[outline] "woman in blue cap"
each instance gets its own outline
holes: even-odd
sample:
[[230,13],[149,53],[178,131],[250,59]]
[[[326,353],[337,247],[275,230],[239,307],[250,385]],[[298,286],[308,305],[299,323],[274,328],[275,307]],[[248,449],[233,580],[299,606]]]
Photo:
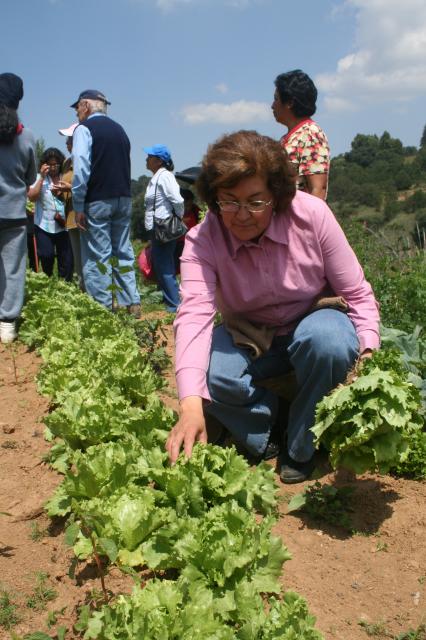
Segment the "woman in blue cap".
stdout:
[[[164,145],[158,144],[151,147],[144,147],[144,151],[148,154],[146,162],[147,169],[153,173],[145,194],[145,227],[147,231],[153,231],[155,227],[155,222],[167,219],[174,214],[182,219],[184,212],[184,201],[179,186],[173,174],[174,166],[169,149]],[[175,256],[176,240],[163,243],[155,238],[155,233],[152,233],[152,250],[151,254],[154,269],[158,284],[162,292],[164,302],[168,311],[175,313],[180,302],[179,289],[176,277]]]

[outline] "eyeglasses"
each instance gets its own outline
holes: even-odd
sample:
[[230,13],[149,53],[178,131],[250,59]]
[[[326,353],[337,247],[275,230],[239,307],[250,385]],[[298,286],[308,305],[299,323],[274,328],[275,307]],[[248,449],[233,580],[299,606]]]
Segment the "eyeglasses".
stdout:
[[267,207],[272,204],[272,200],[267,202],[265,201],[260,200],[247,203],[241,203],[233,201],[218,201],[215,203],[219,206],[221,213],[233,214],[234,215],[239,212],[240,208],[245,208],[250,213],[254,214],[258,214],[263,213],[266,208]]

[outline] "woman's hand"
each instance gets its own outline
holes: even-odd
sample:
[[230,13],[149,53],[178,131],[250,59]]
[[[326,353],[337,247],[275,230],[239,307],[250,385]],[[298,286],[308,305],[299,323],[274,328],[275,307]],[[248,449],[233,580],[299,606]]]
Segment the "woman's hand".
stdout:
[[49,166],[46,162],[45,164],[41,165],[40,170],[40,174],[43,179],[48,175],[50,167]]
[[51,190],[54,192],[61,192],[70,191],[71,189],[71,184],[67,182],[60,180],[52,185]]
[[193,447],[196,442],[207,443],[207,434],[202,405],[202,399],[198,396],[191,396],[184,398],[181,402],[180,418],[171,431],[166,443],[166,448],[171,464],[175,463],[182,447],[187,458],[191,456]]

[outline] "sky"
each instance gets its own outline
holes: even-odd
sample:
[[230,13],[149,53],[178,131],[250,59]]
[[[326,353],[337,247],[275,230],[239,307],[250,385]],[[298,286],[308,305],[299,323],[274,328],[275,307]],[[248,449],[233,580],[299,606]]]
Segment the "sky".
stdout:
[[1,0],[0,72],[14,72],[24,79],[24,95],[19,111],[22,122],[48,145],[66,149],[58,130],[75,122],[75,112],[69,107],[84,89],[99,89],[112,103],[107,114],[125,127],[132,145],[132,177],[147,174],[143,146],[164,143],[170,148],[177,171],[199,163],[208,146],[224,133],[251,128],[277,139],[287,131],[274,120],[270,106],[273,98],[275,76],[298,67],[312,77],[320,93],[314,118],[328,135],[333,157],[348,150],[356,133],[380,135],[386,130],[406,144],[418,146],[426,119],[426,0],[248,0]]

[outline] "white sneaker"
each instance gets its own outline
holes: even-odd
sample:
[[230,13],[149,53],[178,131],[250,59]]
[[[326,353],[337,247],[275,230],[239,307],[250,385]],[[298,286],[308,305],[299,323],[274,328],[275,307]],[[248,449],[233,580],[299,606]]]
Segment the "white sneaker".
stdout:
[[3,343],[11,343],[17,338],[17,334],[16,330],[15,321],[8,322],[0,321],[0,341]]

